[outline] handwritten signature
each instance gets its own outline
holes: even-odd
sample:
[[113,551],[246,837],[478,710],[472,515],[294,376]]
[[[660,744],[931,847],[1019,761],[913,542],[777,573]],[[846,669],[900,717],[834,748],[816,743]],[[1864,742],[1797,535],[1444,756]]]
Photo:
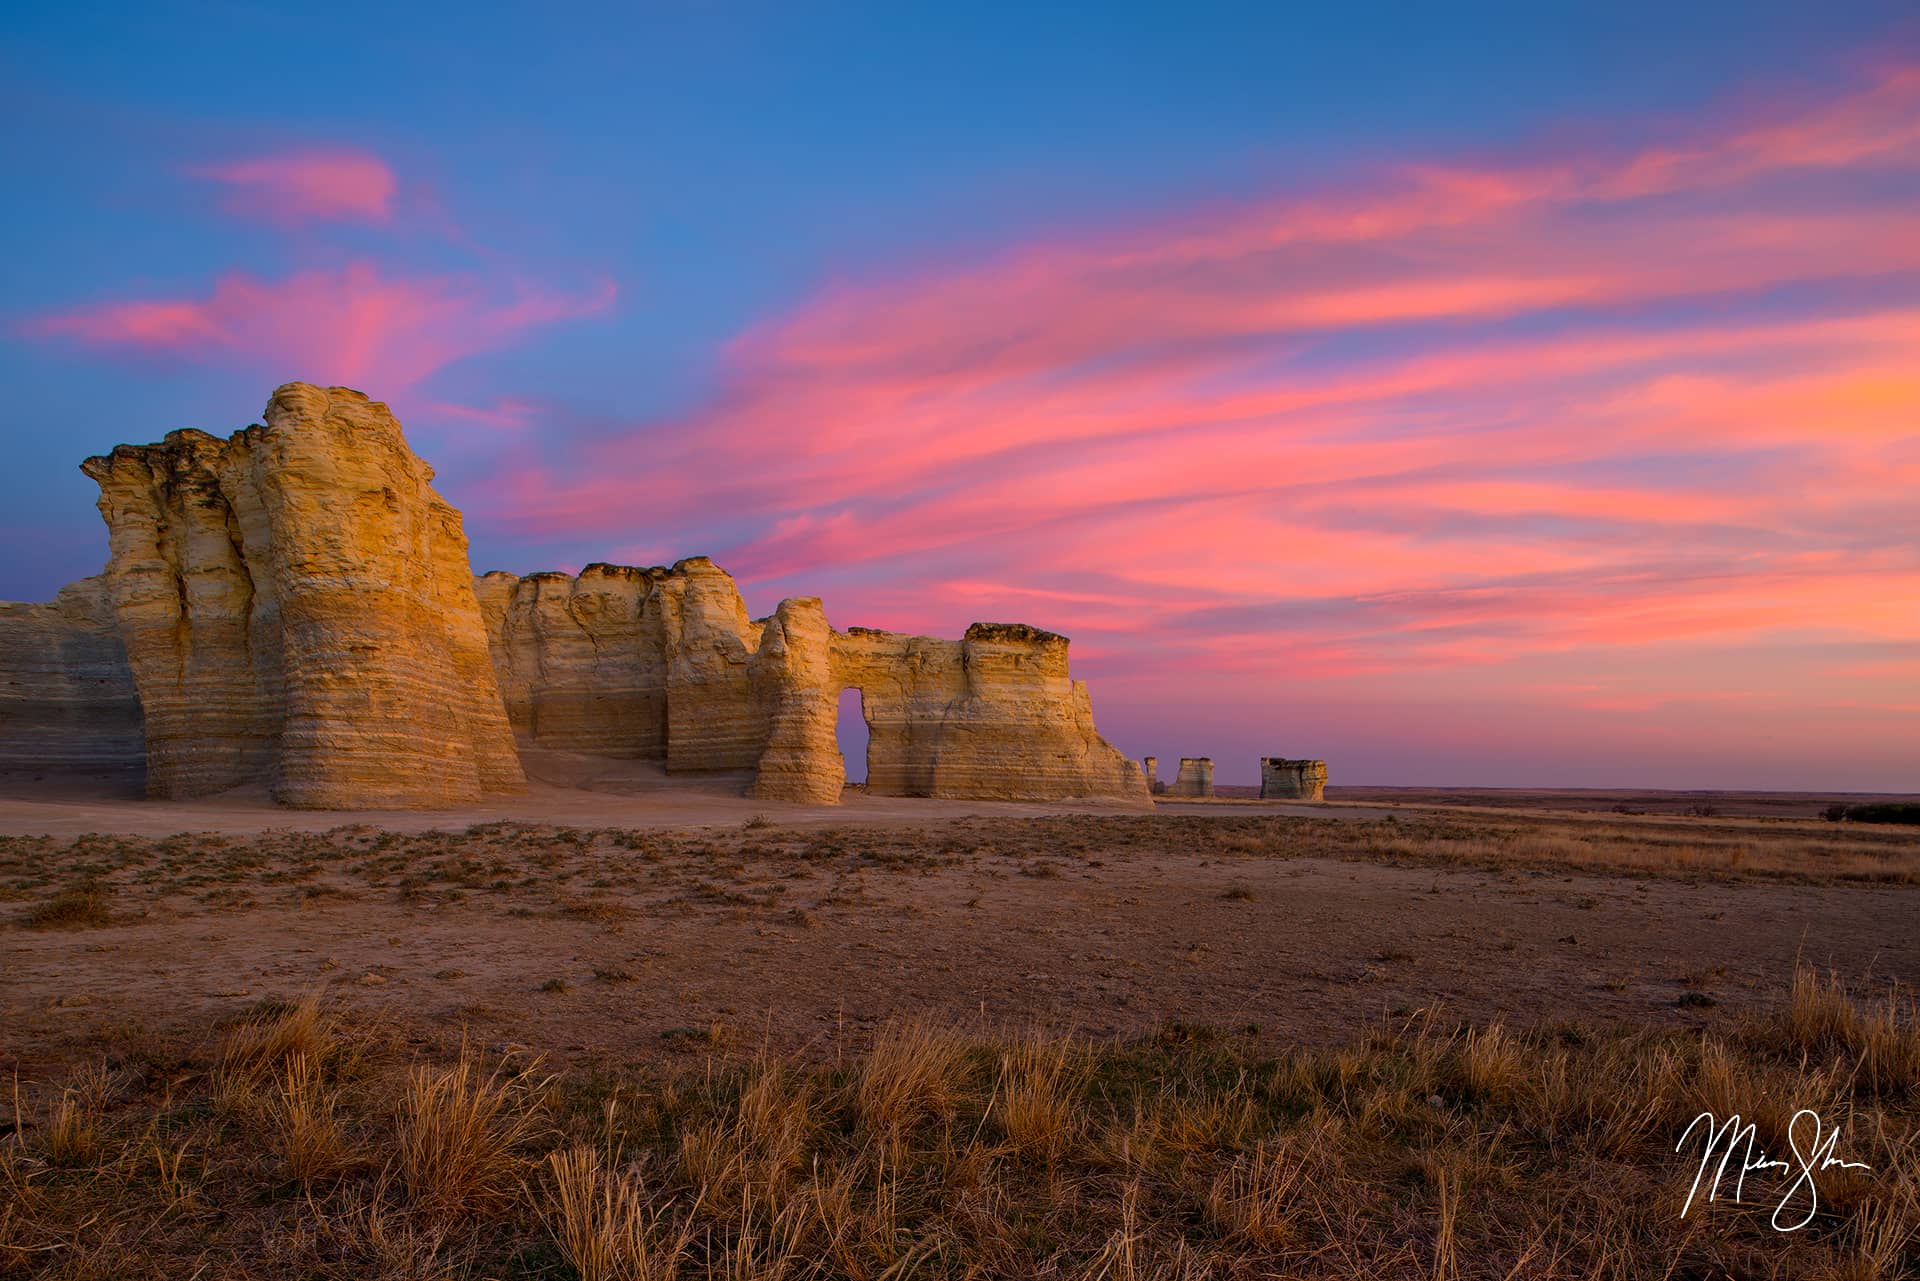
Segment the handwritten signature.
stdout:
[[[1795,1112],[1787,1127],[1787,1142],[1793,1160],[1771,1158],[1756,1142],[1756,1125],[1734,1114],[1722,1122],[1711,1112],[1701,1112],[1685,1129],[1674,1152],[1681,1152],[1698,1130],[1704,1141],[1699,1166],[1681,1214],[1683,1218],[1692,1206],[1711,1168],[1713,1178],[1707,1186],[1707,1201],[1715,1200],[1730,1166],[1736,1170],[1733,1198],[1740,1201],[1748,1173],[1759,1171],[1797,1172],[1771,1217],[1772,1227],[1786,1233],[1806,1227],[1819,1211],[1816,1174],[1830,1169],[1870,1170],[1866,1163],[1843,1160],[1833,1154],[1842,1133],[1842,1126],[1827,1132],[1819,1115],[1809,1108]],[[1789,1224],[1782,1220],[1804,1193],[1805,1214]],[[1803,1120],[1811,1122],[1811,1133],[1802,1147]]]

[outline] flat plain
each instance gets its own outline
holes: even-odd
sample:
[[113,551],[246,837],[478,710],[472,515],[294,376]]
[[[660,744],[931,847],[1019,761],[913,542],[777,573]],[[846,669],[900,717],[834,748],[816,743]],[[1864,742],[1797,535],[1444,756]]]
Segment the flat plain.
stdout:
[[[717,782],[578,793],[552,785],[507,813],[355,817],[286,813],[242,794],[192,809],[19,788],[0,814],[0,1021],[15,1094],[2,1146],[14,1201],[0,1216],[0,1268],[46,1276],[1898,1276],[1913,1263],[1920,1042],[1909,994],[1920,971],[1920,836],[1909,828],[1732,814],[1723,804],[1442,805],[1370,794],[1363,804],[1162,803],[1154,810],[850,799],[831,813],[756,807]],[[1880,1173],[1834,1185],[1810,1231],[1783,1238],[1754,1203],[1678,1214],[1692,1166],[1673,1153],[1684,1120],[1706,1106],[1760,1113],[1778,1146],[1797,1101],[1841,1112]]]

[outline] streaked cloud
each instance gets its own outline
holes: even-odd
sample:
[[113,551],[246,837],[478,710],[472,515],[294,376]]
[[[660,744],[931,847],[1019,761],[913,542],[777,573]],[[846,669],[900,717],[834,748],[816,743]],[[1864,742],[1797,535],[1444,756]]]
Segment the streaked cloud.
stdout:
[[[839,622],[944,629],[999,611],[1067,630],[1108,689],[1135,683],[1177,700],[1167,667],[1232,673],[1249,698],[1285,701],[1291,683],[1548,663],[1572,672],[1612,648],[1653,655],[1631,688],[1545,681],[1525,697],[1580,712],[1749,705],[1677,655],[1691,647],[1741,642],[1759,654],[1813,629],[1826,645],[1920,639],[1920,68],[1892,66],[1843,95],[1774,108],[1764,117],[1644,126],[1639,146],[1451,165],[1426,159],[1343,190],[1308,191],[1011,249],[999,256],[834,287],[732,343],[711,402],[691,414],[512,459],[484,493],[485,516],[506,532],[585,542],[671,528],[686,551],[711,552],[766,594],[820,591]],[[1783,648],[1770,681],[1791,686],[1818,648]],[[635,517],[633,477],[673,476]]]
[[28,322],[29,333],[160,358],[207,364],[229,364],[280,381],[296,378],[374,389],[381,394],[410,388],[455,360],[505,346],[540,327],[606,310],[617,292],[609,281],[572,293],[524,283],[501,288],[469,277],[394,273],[369,260],[357,260],[337,269],[303,271],[272,280],[236,272],[221,276],[202,297],[137,299],[101,303],[53,313]]
[[[540,548],[555,563],[709,553],[739,575],[757,609],[785,594],[822,594],[835,621],[954,634],[974,619],[1015,617],[1071,633],[1107,731],[1135,750],[1333,754],[1360,741],[1381,770],[1473,752],[1486,770],[1724,755],[1730,783],[1824,752],[1856,774],[1889,759],[1920,769],[1920,681],[1920,104],[1920,66],[1888,65],[1841,93],[1607,129],[1607,146],[1541,143],[1470,158],[1424,157],[1355,178],[1140,220],[1121,210],[1077,232],[830,286],[742,333],[715,356],[711,395],[687,412],[623,423],[497,386],[467,392],[449,372],[414,399],[468,443],[460,500],[479,541]],[[33,318],[27,332],[122,353],[345,383],[387,396],[553,325],[610,308],[614,287],[531,284],[527,272],[458,275],[362,254],[334,267],[221,275],[200,293],[121,298]],[[292,223],[391,220],[398,180],[376,156],[296,152],[209,169],[239,210]],[[1422,768],[1397,781],[1450,781]]]
[[222,205],[232,213],[288,224],[307,222],[358,220],[379,223],[389,221],[399,184],[395,173],[381,157],[360,149],[332,147],[281,151],[196,166],[188,171],[193,176],[220,184],[226,189]]

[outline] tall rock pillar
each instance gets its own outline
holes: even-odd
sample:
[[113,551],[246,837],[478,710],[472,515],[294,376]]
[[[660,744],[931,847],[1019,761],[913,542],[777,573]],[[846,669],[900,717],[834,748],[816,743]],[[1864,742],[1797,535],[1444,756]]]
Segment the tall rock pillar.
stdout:
[[82,466],[98,483],[113,551],[106,574],[147,722],[150,796],[200,796],[261,777],[282,803],[309,808],[433,808],[524,787],[473,586],[461,518],[431,487],[432,469],[412,453],[387,407],[351,390],[292,383],[275,391],[264,420],[224,441],[199,432],[174,432],[156,446],[123,446]]

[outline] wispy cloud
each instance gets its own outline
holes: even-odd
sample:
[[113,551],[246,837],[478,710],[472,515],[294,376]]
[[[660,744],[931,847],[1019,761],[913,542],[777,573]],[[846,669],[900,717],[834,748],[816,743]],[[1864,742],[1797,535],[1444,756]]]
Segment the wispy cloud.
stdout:
[[[1471,160],[1425,157],[1350,181],[1137,221],[1120,212],[1077,233],[829,288],[742,334],[718,356],[714,393],[690,412],[623,425],[491,391],[486,408],[462,409],[450,376],[417,400],[498,453],[492,476],[463,478],[470,527],[501,543],[537,538],[561,559],[710,553],[739,573],[759,607],[783,593],[823,594],[836,621],[954,633],[974,618],[1011,615],[1072,633],[1110,731],[1287,707],[1332,741],[1347,732],[1448,745],[1560,742],[1564,756],[1633,750],[1624,721],[1670,757],[1792,726],[1796,741],[1769,750],[1892,754],[1920,768],[1920,728],[1886,712],[1920,702],[1909,654],[1920,638],[1920,67],[1881,65],[1844,93],[1617,127],[1606,145],[1537,144]],[[355,384],[383,396],[549,325],[610,307],[612,285],[575,289],[425,271],[366,258],[272,278],[230,272],[194,295],[122,299],[39,317],[29,332],[119,351]],[[305,153],[220,167],[233,201],[278,223],[392,220],[397,180],[378,157]],[[1299,741],[1243,743],[1248,752],[1318,750]]]
[[[710,404],[674,421],[645,421],[565,455],[517,455],[484,493],[485,514],[503,529],[584,540],[633,533],[632,478],[671,474],[676,483],[651,490],[643,524],[717,556],[768,591],[830,590],[836,621],[947,628],[992,609],[1073,631],[1110,681],[1144,680],[1180,655],[1271,691],[1303,677],[1349,678],[1549,659],[1574,667],[1605,648],[1749,643],[1817,625],[1831,638],[1920,640],[1920,143],[1920,67],[1891,67],[1846,93],[1757,117],[1655,126],[1641,146],[1456,165],[1423,161],[1339,190],[1312,191],[1016,248],[996,257],[834,288],[735,341]],[[1590,706],[1686,702],[1664,688],[1600,692]]]
[[222,206],[236,214],[288,224],[321,221],[358,220],[379,223],[390,220],[399,180],[384,159],[368,151],[342,147],[297,149],[245,157],[196,166],[187,171],[193,176],[220,184],[226,189]]
[[230,364],[278,380],[300,378],[386,391],[407,389],[457,359],[506,346],[541,326],[605,310],[616,296],[611,281],[571,293],[525,283],[503,289],[460,276],[391,274],[372,261],[360,260],[338,269],[303,271],[272,281],[237,272],[221,276],[205,297],[124,300],[69,309],[34,319],[27,327],[32,334],[188,362]]

